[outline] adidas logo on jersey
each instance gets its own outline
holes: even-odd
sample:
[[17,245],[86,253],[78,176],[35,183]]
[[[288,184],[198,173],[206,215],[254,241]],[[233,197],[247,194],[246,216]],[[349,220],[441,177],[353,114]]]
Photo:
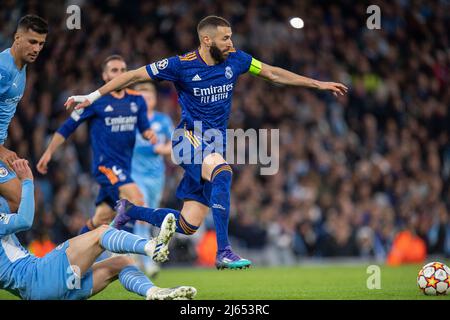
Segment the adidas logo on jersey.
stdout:
[[113,107],[110,105],[109,105],[105,107],[104,112],[110,112],[114,111]]
[[201,78],[197,73],[192,79],[192,81],[201,81],[202,79]]

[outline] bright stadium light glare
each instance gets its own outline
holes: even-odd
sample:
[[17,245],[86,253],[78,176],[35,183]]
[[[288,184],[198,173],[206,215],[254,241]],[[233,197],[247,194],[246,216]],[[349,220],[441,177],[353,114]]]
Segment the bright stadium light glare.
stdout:
[[290,19],[290,24],[293,28],[300,29],[304,27],[304,22],[301,18],[297,17],[293,17],[295,18]]

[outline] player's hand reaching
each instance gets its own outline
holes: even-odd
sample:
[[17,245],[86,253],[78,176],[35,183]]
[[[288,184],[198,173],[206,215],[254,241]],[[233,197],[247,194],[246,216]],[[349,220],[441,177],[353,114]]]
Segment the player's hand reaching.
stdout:
[[64,105],[67,108],[65,109],[69,109],[73,106],[75,110],[88,107],[91,103],[86,97],[87,96],[72,96],[68,98]]
[[157,136],[152,129],[148,129],[142,134],[145,139],[150,141],[152,144],[156,144],[158,140],[157,137]]
[[102,95],[100,93],[97,89],[97,91],[93,92],[88,95],[80,95],[70,96],[67,100],[64,105],[66,109],[70,109],[72,106],[76,110],[88,107],[89,106]]
[[52,156],[50,155],[52,154],[46,151],[42,156],[39,161],[37,165],[37,171],[42,174],[47,174],[48,170],[48,164],[50,161]]
[[8,149],[1,145],[0,146],[0,160],[4,163],[10,168],[8,169],[13,169],[12,166],[12,165],[14,161],[19,159],[19,158],[16,153]]
[[346,86],[340,83],[330,82],[324,82],[320,81],[319,84],[319,90],[327,90],[332,91],[335,96],[338,97],[338,95],[344,95],[346,92],[347,94],[348,89]]
[[19,160],[15,160],[12,164],[12,166],[17,175],[18,179],[22,181],[26,179],[30,179],[33,180],[33,175],[31,170],[26,159],[17,159]]

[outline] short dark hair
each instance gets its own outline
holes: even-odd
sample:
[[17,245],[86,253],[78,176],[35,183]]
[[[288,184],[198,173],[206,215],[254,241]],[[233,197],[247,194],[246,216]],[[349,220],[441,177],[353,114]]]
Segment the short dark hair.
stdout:
[[216,28],[220,26],[227,27],[231,27],[231,24],[225,19],[221,17],[212,15],[204,18],[198,23],[197,28],[197,33],[201,33],[199,32],[207,27],[216,27]]
[[48,32],[48,25],[47,21],[40,17],[36,15],[30,14],[23,16],[19,21],[17,29],[28,30],[30,29],[40,34],[47,34]]
[[119,60],[125,62],[125,60],[121,55],[117,54],[115,54],[108,56],[102,63],[102,71],[104,71],[109,61],[115,60]]

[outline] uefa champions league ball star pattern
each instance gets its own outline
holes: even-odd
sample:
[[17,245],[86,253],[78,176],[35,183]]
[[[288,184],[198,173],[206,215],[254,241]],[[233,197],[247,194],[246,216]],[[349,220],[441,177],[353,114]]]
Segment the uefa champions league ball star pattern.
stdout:
[[450,291],[450,268],[444,264],[439,262],[432,262],[427,264],[420,270],[418,275],[417,282],[419,287],[425,295],[447,295]]

